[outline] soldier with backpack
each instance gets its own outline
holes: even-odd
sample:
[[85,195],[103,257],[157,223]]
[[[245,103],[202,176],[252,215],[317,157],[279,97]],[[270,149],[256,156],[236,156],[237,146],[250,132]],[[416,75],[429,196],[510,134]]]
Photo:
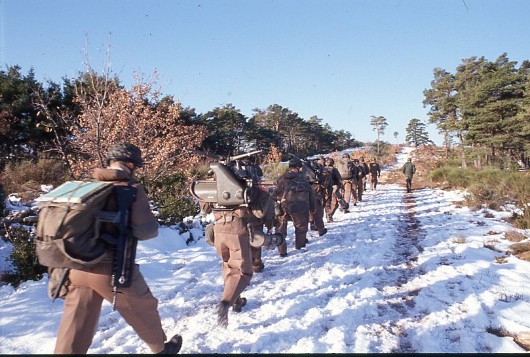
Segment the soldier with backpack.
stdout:
[[331,188],[328,188],[325,196],[326,200],[325,210],[326,216],[328,222],[333,222],[333,216],[339,206],[339,200],[342,198],[340,192],[343,186],[341,177],[339,172],[334,166],[334,158],[326,158],[325,163],[324,172],[331,182],[330,184]]
[[[205,183],[198,181],[192,184],[190,191],[199,201],[201,212],[207,214],[212,213],[216,222],[207,226],[205,232],[206,241],[214,247],[217,254],[221,259],[221,267],[223,279],[223,290],[220,301],[217,306],[217,324],[225,329],[228,325],[228,313],[231,307],[233,312],[239,313],[247,303],[247,299],[241,295],[249,284],[255,272],[261,271],[264,267],[261,258],[261,248],[255,249],[258,245],[253,245],[257,235],[263,236],[263,227],[271,228],[274,217],[274,202],[270,198],[269,191],[259,186],[259,182],[262,175],[261,169],[256,165],[238,160],[233,157],[233,161],[225,163],[215,162],[209,164],[216,176],[211,178],[215,185],[216,194],[198,195],[194,188]],[[243,195],[239,197],[237,191],[244,189],[253,199],[248,204],[243,201]],[[252,193],[246,183],[235,172],[251,179],[252,185]],[[236,194],[216,195],[226,190],[234,192]]]
[[350,154],[344,153],[341,160],[338,161],[337,168],[341,176],[344,189],[343,190],[343,198],[345,202],[349,204],[353,198],[353,205],[356,206],[357,198],[357,188],[356,183],[357,169],[353,163],[350,159]]
[[310,220],[309,225],[311,230],[318,232],[319,236],[324,236],[327,232],[327,228],[325,228],[324,219],[324,208],[325,204],[324,197],[324,193],[326,189],[326,184],[330,184],[325,180],[322,174],[323,166],[316,160],[305,163],[303,169],[310,170],[312,174],[306,176],[315,195],[315,213],[310,212],[309,219]]
[[362,167],[364,172],[363,183],[363,191],[366,191],[367,189],[367,182],[369,178],[370,169],[368,165],[365,161],[365,159],[363,155],[360,159],[360,164]]
[[[104,245],[106,250],[100,262],[84,269],[69,269],[68,280],[68,291],[65,298],[63,315],[58,329],[55,354],[86,354],[96,331],[103,300],[114,301],[116,308],[120,314],[154,353],[175,354],[179,352],[182,344],[181,335],[176,335],[166,343],[166,336],[162,328],[161,321],[157,308],[158,300],[153,296],[140,271],[138,265],[134,265],[130,274],[130,286],[119,286],[119,298],[115,298],[112,285],[114,256],[116,249],[108,234]],[[116,144],[110,149],[107,159],[108,168],[96,168],[93,174],[94,180],[112,183],[116,186],[132,186],[136,194],[129,211],[128,228],[133,235],[127,239],[147,240],[158,236],[158,223],[150,208],[147,196],[144,190],[134,179],[135,170],[143,166],[143,162],[140,149],[131,143]],[[117,206],[110,195],[107,207]]]
[[375,157],[373,157],[369,165],[369,170],[371,178],[370,181],[370,189],[372,190],[376,190],[378,181],[379,176],[380,178],[381,171],[380,166],[377,162]]
[[353,162],[357,170],[356,182],[357,186],[356,188],[357,190],[357,197],[358,201],[362,201],[362,198],[364,190],[364,186],[365,178],[367,174],[363,165],[362,166],[359,160],[360,159],[354,159]]
[[[282,234],[286,238],[288,221],[292,221],[295,229],[295,249],[298,250],[306,246],[309,217],[310,212],[315,213],[315,194],[306,178],[302,172],[302,162],[299,158],[293,157],[289,162],[289,169],[278,180],[275,188],[272,194],[272,198],[280,204],[281,210],[275,232]],[[287,256],[287,245],[284,240],[278,247],[279,254],[283,257]]]

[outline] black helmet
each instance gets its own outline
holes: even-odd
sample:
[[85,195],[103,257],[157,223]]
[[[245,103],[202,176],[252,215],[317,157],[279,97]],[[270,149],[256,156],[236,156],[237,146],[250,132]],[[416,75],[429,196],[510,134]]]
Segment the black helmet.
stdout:
[[130,162],[139,167],[143,167],[143,161],[141,155],[141,150],[136,146],[132,144],[128,143],[119,143],[121,144],[116,144],[111,147],[108,154],[107,159],[107,164],[109,164],[111,160],[126,162]]
[[298,168],[302,167],[302,161],[298,158],[294,157],[289,160],[289,167],[294,167]]

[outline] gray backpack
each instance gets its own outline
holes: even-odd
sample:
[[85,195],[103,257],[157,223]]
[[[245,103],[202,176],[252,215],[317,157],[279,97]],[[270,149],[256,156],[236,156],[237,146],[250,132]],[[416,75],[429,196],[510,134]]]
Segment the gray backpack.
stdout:
[[347,161],[339,160],[337,163],[337,170],[338,170],[340,174],[342,179],[351,179],[352,177],[352,163]]

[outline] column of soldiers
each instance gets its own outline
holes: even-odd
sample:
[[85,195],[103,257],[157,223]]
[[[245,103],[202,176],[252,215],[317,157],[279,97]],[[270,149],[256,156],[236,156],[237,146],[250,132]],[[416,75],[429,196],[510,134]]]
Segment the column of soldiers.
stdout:
[[[281,237],[277,246],[280,257],[288,257],[286,238],[288,222],[292,222],[295,233],[294,245],[296,250],[302,250],[308,243],[307,234],[308,230],[317,231],[320,237],[328,233],[324,221],[324,215],[328,223],[335,221],[333,215],[339,207],[343,213],[348,213],[350,201],[355,206],[361,201],[368,175],[372,172],[364,162],[364,158],[351,160],[349,154],[344,154],[338,161],[335,168],[335,159],[321,157],[315,160],[304,160],[294,157],[288,163],[289,168],[277,181],[270,191],[260,189],[260,199],[263,214],[258,216],[251,207],[239,207],[232,209],[213,210],[215,221],[211,241],[222,260],[222,270],[224,281],[224,290],[217,308],[218,324],[223,327],[228,326],[228,312],[231,306],[234,312],[241,312],[248,300],[240,295],[249,284],[254,273],[260,273],[265,267],[261,258],[261,248],[251,244],[252,230],[262,232],[265,227],[270,235],[273,227],[275,234]],[[212,212],[212,205],[201,205],[204,212]],[[375,176],[381,175],[378,163],[377,168]]]
[[[245,177],[252,183],[249,188],[252,199],[241,205],[238,195],[240,187],[236,173],[223,166],[215,166],[219,175],[211,193],[211,180],[204,187],[206,194],[200,199],[201,211],[214,214],[215,223],[207,227],[205,234],[206,241],[213,245],[221,260],[224,287],[217,309],[217,322],[222,327],[227,327],[230,307],[235,312],[241,312],[248,300],[242,295],[255,273],[261,272],[265,266],[262,261],[261,246],[277,246],[280,256],[287,257],[286,239],[288,222],[292,220],[295,231],[295,250],[306,248],[308,227],[322,236],[327,233],[323,218],[325,214],[328,223],[333,221],[333,216],[339,206],[343,212],[348,212],[351,196],[354,204],[361,200],[368,173],[372,175],[372,188],[376,188],[380,170],[379,165],[373,159],[369,169],[363,158],[351,161],[349,155],[343,155],[338,171],[332,158],[304,162],[295,156],[290,160],[288,171],[280,177],[271,193],[259,185],[262,174],[260,167],[249,162],[235,168],[238,172],[243,170]],[[87,270],[70,269],[69,278],[70,283],[65,300],[65,308],[59,328],[55,352],[66,354],[85,354],[90,347],[97,325],[103,300],[113,301],[112,291],[109,287],[113,262],[108,259],[115,248],[109,247],[103,260]],[[167,341],[157,309],[158,300],[153,296],[136,265],[131,286],[121,286],[120,299],[114,301],[118,310],[154,353],[177,354],[182,347],[182,337],[177,334]],[[134,179],[135,170],[144,164],[140,149],[129,142],[112,146],[107,159],[108,168],[95,169],[94,178],[99,181],[112,183],[118,186],[134,186],[136,197],[130,208],[131,212],[130,231],[136,239],[145,240],[157,237],[158,223],[151,210],[144,190]],[[409,192],[415,168],[410,159],[403,171],[407,176],[407,188]],[[217,185],[222,177],[229,188],[220,192]],[[231,204],[218,205],[220,196]],[[217,201],[210,199],[217,195]],[[274,225],[275,233],[270,233]],[[267,235],[262,231],[267,228]],[[235,191],[229,191],[235,186]]]

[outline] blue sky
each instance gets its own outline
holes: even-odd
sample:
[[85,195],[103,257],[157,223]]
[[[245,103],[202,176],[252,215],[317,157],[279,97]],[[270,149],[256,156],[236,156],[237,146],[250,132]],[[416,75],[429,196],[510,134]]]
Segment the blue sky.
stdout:
[[[249,118],[253,109],[278,104],[296,112],[305,120],[315,115],[336,130],[347,130],[359,141],[373,141],[377,137],[370,124],[371,115],[386,117],[389,124],[382,139],[395,143],[394,132],[399,132],[398,141],[404,141],[406,124],[415,117],[427,123],[427,109],[422,106],[423,90],[430,87],[433,68],[440,67],[453,73],[464,58],[483,56],[492,62],[505,51],[511,60],[520,62],[530,58],[530,1],[524,0],[363,0],[262,0],[230,0],[46,1],[0,0],[0,66],[21,65],[23,74],[33,67],[39,80],[61,81],[61,77],[76,77],[84,68],[84,53],[87,48],[91,67],[102,72],[105,62],[105,50],[109,45],[112,69],[127,87],[134,83],[133,73],[143,73],[147,78],[156,68],[163,92],[201,113],[231,103]],[[438,145],[442,142],[434,126],[428,126],[430,136]]]

